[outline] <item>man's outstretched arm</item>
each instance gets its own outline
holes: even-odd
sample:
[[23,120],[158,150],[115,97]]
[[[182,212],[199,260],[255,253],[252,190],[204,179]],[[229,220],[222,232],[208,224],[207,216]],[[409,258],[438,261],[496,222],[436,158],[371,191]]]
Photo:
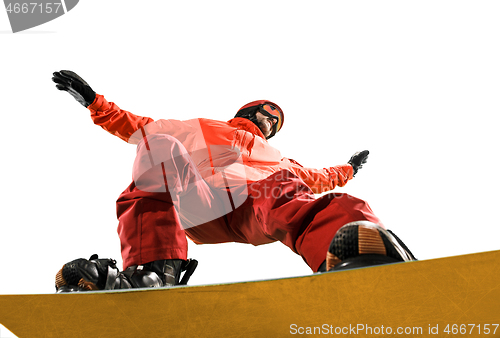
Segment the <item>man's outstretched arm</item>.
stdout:
[[289,169],[302,179],[313,191],[315,193],[319,194],[333,189],[338,186],[341,187],[345,185],[362,167],[367,161],[369,151],[367,150],[356,153],[351,157],[347,164],[321,169],[305,168],[296,161],[289,159],[282,159],[290,162],[290,167]]
[[100,126],[105,130],[127,142],[132,134],[154,120],[148,117],[137,116],[127,111],[120,109],[117,105],[112,102],[108,102],[102,95],[96,94],[88,84],[88,83],[75,73],[67,70],[53,73],[53,80],[56,84],[57,89],[68,92],[71,95],[80,103],[91,111],[91,117],[94,123]]

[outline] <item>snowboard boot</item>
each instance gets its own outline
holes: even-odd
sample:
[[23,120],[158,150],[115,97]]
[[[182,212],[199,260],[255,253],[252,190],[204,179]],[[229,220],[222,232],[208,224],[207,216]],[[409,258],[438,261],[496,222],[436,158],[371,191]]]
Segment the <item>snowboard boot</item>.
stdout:
[[343,270],[385,264],[417,260],[411,252],[401,240],[392,232],[383,228],[377,224],[367,221],[358,221],[349,223],[340,228],[334,237],[330,245],[325,262],[321,266],[318,271],[321,272],[336,270]]
[[[74,292],[98,290],[105,290],[160,287],[165,287],[177,285],[186,285],[189,279],[199,263],[193,259],[185,261],[176,259],[172,260],[163,260],[151,262],[140,266],[131,266],[124,271],[120,272],[116,266],[116,261],[111,259],[99,259],[97,255],[92,255],[89,260],[81,258],[72,261],[64,265],[62,269],[56,274],[56,289],[57,293],[66,292]],[[180,273],[185,271],[182,280],[180,280]]]
[[58,293],[65,292],[75,292],[97,290],[126,289],[133,287],[125,277],[121,274],[116,266],[116,261],[112,259],[99,259],[97,255],[92,255],[89,260],[81,258],[72,261],[66,264],[60,269],[56,275],[56,290]]

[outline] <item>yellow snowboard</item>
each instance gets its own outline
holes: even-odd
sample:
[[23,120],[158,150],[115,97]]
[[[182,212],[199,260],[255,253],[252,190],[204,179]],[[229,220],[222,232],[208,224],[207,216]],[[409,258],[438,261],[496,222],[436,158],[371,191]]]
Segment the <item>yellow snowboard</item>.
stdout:
[[500,337],[500,250],[475,254],[421,261],[410,262],[291,278],[215,285],[178,287],[162,289],[142,289],[107,292],[103,291],[61,294],[15,295],[0,295],[0,323],[19,337],[135,337],[272,337],[324,335],[338,336],[379,337],[390,335],[433,337]]

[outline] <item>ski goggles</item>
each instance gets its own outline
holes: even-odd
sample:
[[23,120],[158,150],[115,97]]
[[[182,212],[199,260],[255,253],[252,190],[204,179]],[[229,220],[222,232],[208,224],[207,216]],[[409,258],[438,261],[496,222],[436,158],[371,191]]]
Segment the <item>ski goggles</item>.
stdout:
[[283,113],[277,108],[269,104],[265,104],[260,106],[259,111],[263,114],[269,117],[277,119],[277,123],[275,125],[276,129],[276,132],[280,130],[283,122]]

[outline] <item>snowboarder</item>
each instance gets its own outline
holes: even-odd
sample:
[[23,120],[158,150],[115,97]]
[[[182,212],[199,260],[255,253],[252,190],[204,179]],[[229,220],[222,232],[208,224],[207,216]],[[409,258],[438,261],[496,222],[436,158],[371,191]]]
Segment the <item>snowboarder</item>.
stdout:
[[120,239],[124,271],[120,272],[112,259],[100,259],[96,256],[67,263],[56,276],[56,289],[64,291],[142,287],[152,287],[185,284],[186,278],[181,281],[181,272],[186,270],[189,276],[197,263],[187,259],[187,237],[197,244],[235,242],[257,245],[280,241],[302,257],[311,269],[316,272],[412,260],[416,259],[400,239],[385,228],[365,201],[346,194],[330,192],[318,198],[313,194],[329,191],[348,182],[366,162],[369,152],[365,150],[354,154],[346,164],[320,169],[305,168],[294,160],[282,157],[279,151],[269,145],[268,140],[279,132],[284,122],[283,110],[276,104],[267,100],[253,101],[240,108],[233,119],[226,122],[201,118],[182,121],[172,119],[156,121],[148,117],[138,116],[122,109],[95,92],[84,80],[72,71],[63,70],[52,74],[57,89],[68,92],[89,111],[94,124],[125,141],[137,145],[137,153],[133,168],[133,182],[122,192],[117,201],[118,234]]

